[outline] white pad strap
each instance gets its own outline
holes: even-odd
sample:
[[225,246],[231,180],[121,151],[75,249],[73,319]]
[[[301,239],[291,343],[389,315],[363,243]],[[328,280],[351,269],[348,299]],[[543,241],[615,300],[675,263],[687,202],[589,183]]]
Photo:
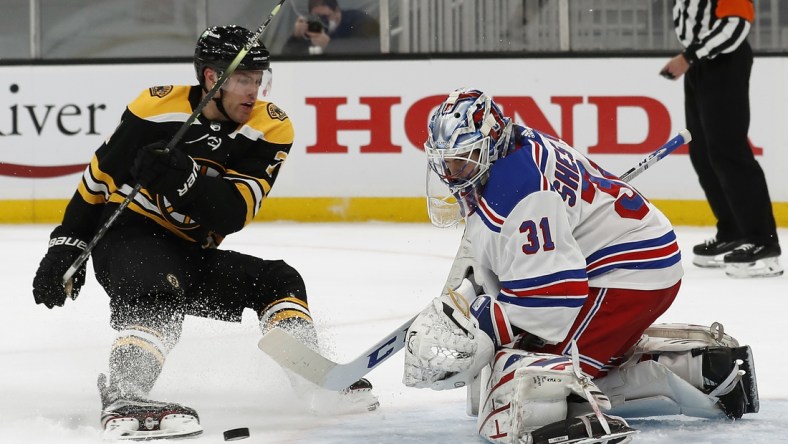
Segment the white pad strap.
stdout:
[[[588,401],[593,411],[603,428],[605,432],[609,435],[611,431],[608,423],[601,411],[591,390],[592,386],[601,396],[601,392],[591,380],[591,378],[581,373],[581,369],[579,361],[579,353],[576,341],[572,340],[571,343],[571,353],[574,373],[582,389],[585,394],[584,398]],[[609,402],[606,408],[610,407]]]

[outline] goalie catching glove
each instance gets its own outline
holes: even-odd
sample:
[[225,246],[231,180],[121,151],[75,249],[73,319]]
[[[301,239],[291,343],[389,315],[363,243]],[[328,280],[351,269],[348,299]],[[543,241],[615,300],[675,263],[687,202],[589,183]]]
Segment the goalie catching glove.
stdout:
[[433,300],[417,317],[408,330],[406,341],[405,363],[403,383],[409,387],[443,390],[461,387],[470,383],[483,367],[489,363],[494,353],[495,345],[488,335],[480,329],[477,319],[471,315],[468,301],[476,297],[473,285],[468,279],[464,279],[459,287]]

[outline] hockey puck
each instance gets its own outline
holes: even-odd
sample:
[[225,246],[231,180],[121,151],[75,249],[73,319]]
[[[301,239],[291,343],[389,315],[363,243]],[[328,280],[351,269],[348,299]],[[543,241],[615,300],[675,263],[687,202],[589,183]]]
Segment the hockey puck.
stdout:
[[245,427],[243,428],[239,428],[227,430],[223,432],[224,440],[227,441],[233,441],[248,438],[250,435],[249,429]]

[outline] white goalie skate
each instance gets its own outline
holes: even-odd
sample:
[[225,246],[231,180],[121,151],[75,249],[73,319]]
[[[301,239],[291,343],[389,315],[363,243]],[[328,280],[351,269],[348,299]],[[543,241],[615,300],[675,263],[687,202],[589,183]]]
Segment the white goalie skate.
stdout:
[[106,387],[106,378],[103,374],[99,376],[99,387],[103,406],[101,420],[104,431],[102,436],[103,440],[129,440],[138,441],[158,439],[172,439],[192,437],[202,434],[203,430],[199,422],[199,417],[194,409],[177,404],[138,399],[118,399],[112,400],[112,395]]

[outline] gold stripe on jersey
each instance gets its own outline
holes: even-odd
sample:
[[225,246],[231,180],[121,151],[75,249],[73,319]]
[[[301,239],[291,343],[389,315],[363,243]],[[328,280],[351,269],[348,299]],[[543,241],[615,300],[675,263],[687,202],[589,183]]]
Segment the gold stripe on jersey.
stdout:
[[185,122],[193,111],[189,99],[190,86],[179,85],[170,87],[157,87],[146,89],[132,102],[128,105],[128,109],[134,114],[139,117],[146,120],[156,122]]
[[263,200],[271,190],[271,186],[268,181],[257,177],[242,174],[229,169],[223,178],[233,183],[240,193],[246,203],[247,209],[247,215],[245,223],[249,223],[257,214],[261,206]]
[[78,185],[78,192],[84,201],[91,204],[105,204],[109,197],[117,188],[111,176],[103,172],[99,166],[98,158],[94,155],[84,173],[82,179]]

